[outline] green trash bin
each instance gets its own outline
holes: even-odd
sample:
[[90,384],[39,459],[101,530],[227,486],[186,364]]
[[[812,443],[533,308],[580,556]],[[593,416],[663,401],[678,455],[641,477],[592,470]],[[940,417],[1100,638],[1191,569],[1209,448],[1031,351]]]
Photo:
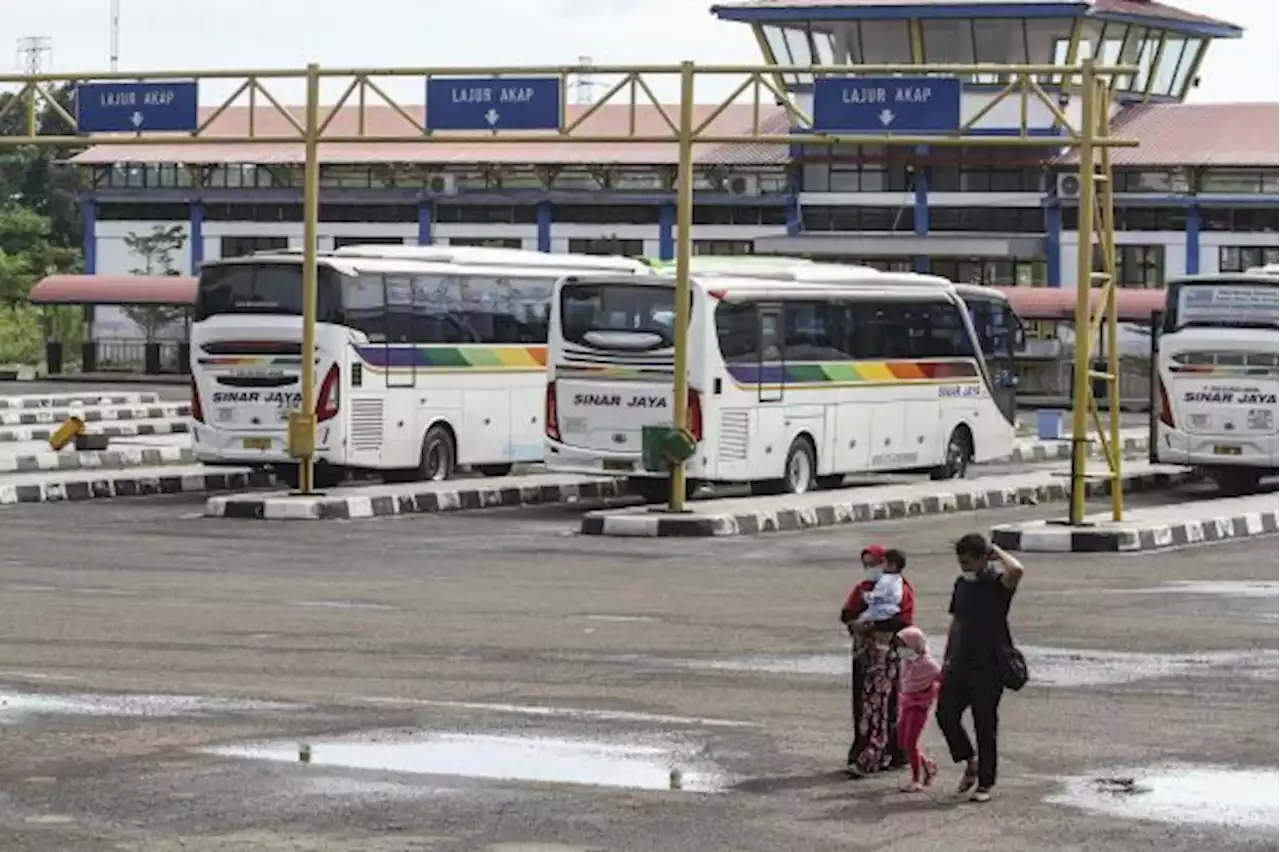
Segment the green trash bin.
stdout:
[[642,465],[647,472],[668,474],[673,466],[682,464],[694,455],[696,448],[696,442],[691,434],[668,424],[642,427]]

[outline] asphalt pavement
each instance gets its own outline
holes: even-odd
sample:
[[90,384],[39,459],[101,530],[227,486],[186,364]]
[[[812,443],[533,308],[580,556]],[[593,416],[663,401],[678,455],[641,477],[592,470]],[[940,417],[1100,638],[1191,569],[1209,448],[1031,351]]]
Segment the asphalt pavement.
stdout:
[[[1030,659],[1033,682],[1002,705],[1002,777],[991,805],[974,806],[949,796],[957,772],[947,764],[940,788],[924,796],[899,794],[900,775],[849,782],[839,773],[850,734],[845,638],[836,617],[862,546],[875,540],[906,549],[922,628],[940,640],[955,567],[950,544],[963,532],[1062,513],[1055,505],[723,540],[595,539],[575,535],[584,506],[541,506],[324,524],[204,519],[201,495],[166,495],[113,501],[8,507],[0,537],[0,836],[6,851],[154,850],[599,852],[758,852],[846,850],[1028,852],[1032,850],[1259,850],[1276,848],[1277,661],[1276,539],[1266,538],[1146,554],[1032,556],[1014,607],[1014,634]],[[1136,495],[1133,506],[1204,498],[1209,492],[1189,488],[1173,495]],[[1271,808],[1249,805],[1258,773],[1270,779]],[[941,738],[931,726],[925,745],[946,764]],[[275,752],[209,751],[279,742]],[[1203,778],[1214,779],[1208,792],[1185,793]],[[305,742],[313,762],[294,759]]]

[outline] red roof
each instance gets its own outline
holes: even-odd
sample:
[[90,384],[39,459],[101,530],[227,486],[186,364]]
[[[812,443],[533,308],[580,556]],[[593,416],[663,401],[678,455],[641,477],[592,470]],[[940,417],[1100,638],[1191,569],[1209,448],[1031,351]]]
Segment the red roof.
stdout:
[[[1280,161],[1280,103],[1215,103],[1211,104],[1152,104],[1132,107],[1123,112],[1113,124],[1112,133],[1118,137],[1137,139],[1141,144],[1135,148],[1117,148],[1112,151],[1112,166],[1254,166],[1275,168]],[[1071,151],[1056,159],[1059,164],[1077,163],[1076,153]]]
[[[437,133],[427,142],[421,131],[388,105],[364,107],[365,131],[359,129],[360,107],[345,105],[325,131],[329,136],[356,136],[405,137],[405,143],[321,143],[321,160],[330,163],[420,163],[440,165],[477,163],[671,165],[679,161],[676,142],[641,143],[625,141],[631,135],[675,135],[662,114],[678,125],[679,107],[638,103],[634,110],[627,103],[603,104],[573,132],[578,136],[617,137],[618,142],[521,142],[522,132],[507,132],[498,137],[506,141],[478,145],[447,141],[451,133]],[[297,164],[305,157],[296,129],[273,106],[259,106],[255,113],[254,134],[268,141],[242,144],[122,145],[93,147],[71,159],[82,166],[123,162]],[[763,146],[744,141],[733,145],[695,145],[695,157],[699,163],[737,165],[780,165],[787,161],[787,145]],[[753,104],[731,104],[708,126],[708,132],[746,135],[751,129],[755,116]],[[249,107],[229,107],[201,134],[204,138],[248,135]],[[761,128],[779,132],[784,126],[782,109],[771,104],[760,108]],[[716,104],[695,106],[695,122],[699,124],[720,107]],[[567,124],[590,108],[584,105],[567,106]],[[423,116],[423,106],[405,106],[403,110],[416,117]],[[299,123],[303,120],[303,107],[286,107]],[[213,114],[214,108],[201,108],[203,119]],[[322,108],[322,124],[332,108]],[[634,113],[634,134],[630,127]]]
[[189,276],[70,275],[52,275],[43,279],[32,287],[28,298],[31,303],[41,305],[167,305],[178,306],[194,304],[198,278]]
[[[1058,288],[998,287],[1009,299],[1010,305],[1018,316],[1028,320],[1074,319],[1076,306],[1076,289]],[[1165,293],[1163,289],[1119,288],[1117,292],[1118,317],[1121,321],[1136,322],[1149,321],[1152,313],[1163,310],[1165,302]],[[1102,290],[1095,290],[1091,295],[1092,310],[1097,310],[1102,298]]]

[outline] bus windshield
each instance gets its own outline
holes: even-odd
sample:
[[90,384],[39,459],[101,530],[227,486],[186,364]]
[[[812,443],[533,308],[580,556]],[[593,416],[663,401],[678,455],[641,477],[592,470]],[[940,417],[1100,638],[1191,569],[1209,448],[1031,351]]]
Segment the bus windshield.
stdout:
[[[260,263],[233,263],[208,265],[202,271],[199,281],[195,314],[196,321],[223,314],[284,315],[300,316],[302,312],[302,265],[294,263],[264,262]],[[317,271],[317,322],[341,322],[341,275],[331,267],[319,265]]]
[[560,304],[560,318],[561,334],[566,341],[593,348],[614,349],[656,349],[672,346],[675,308],[674,287],[602,282],[565,284],[561,289]]
[[1276,284],[1256,281],[1225,279],[1218,281],[1194,281],[1176,282],[1170,285],[1167,296],[1165,332],[1191,327],[1274,329],[1280,328],[1280,291]]

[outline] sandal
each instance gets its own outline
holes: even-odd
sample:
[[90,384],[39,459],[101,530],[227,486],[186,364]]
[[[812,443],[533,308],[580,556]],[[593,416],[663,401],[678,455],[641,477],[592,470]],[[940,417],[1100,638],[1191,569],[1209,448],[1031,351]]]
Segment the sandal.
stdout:
[[930,787],[938,774],[938,769],[937,764],[932,761],[926,761],[923,770],[923,780],[921,786],[925,788]]
[[900,786],[900,792],[905,793],[917,793],[923,791],[923,785],[917,781],[913,780]]
[[987,788],[979,787],[973,791],[968,800],[975,803],[987,803],[991,801],[991,791]]
[[966,766],[965,771],[957,787],[956,792],[959,795],[963,795],[973,788],[977,782],[977,769],[976,764],[971,763]]

